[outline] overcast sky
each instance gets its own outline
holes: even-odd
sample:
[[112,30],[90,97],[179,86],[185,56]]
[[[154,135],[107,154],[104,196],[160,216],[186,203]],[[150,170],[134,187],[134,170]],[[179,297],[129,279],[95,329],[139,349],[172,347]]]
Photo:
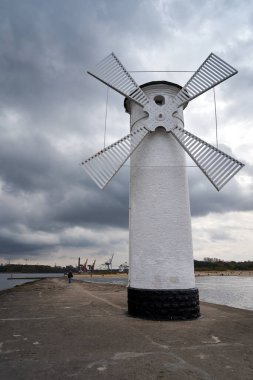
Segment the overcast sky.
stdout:
[[[57,265],[76,264],[78,256],[83,261],[96,259],[99,266],[115,252],[114,267],[128,260],[128,193],[129,169],[126,164],[103,192],[97,188],[78,163],[103,148],[106,98],[106,86],[89,76],[85,71],[113,51],[118,56],[128,70],[195,70],[212,51],[237,69],[240,73],[216,87],[219,147],[247,165],[221,192],[217,192],[198,168],[188,168],[192,218],[194,255],[197,260],[207,256],[228,260],[253,260],[253,165],[253,109],[252,105],[253,73],[253,2],[246,0],[152,0],[90,0],[0,0],[0,262],[39,263]],[[190,103],[185,112],[186,129],[215,145],[215,124],[213,94],[212,90]],[[129,116],[124,111],[122,95],[109,90],[106,143],[108,144],[129,133]],[[169,80],[184,86],[190,73],[137,73],[132,75],[139,84],[154,80]]]

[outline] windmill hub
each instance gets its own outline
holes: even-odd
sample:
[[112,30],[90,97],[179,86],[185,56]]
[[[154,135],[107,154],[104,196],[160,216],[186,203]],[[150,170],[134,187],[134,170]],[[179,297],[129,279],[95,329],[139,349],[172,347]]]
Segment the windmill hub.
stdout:
[[170,96],[166,94],[162,94],[157,96],[151,97],[150,101],[144,108],[140,107],[140,110],[145,113],[145,111],[148,115],[147,119],[145,119],[145,127],[151,132],[156,130],[156,128],[161,126],[165,128],[167,132],[176,127],[178,121],[173,117],[173,114],[177,109],[174,104],[173,100],[174,96]]

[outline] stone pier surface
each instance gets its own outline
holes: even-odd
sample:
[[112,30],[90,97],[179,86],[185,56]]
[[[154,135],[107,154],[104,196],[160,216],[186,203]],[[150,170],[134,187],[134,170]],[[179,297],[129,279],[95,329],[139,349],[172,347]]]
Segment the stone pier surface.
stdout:
[[55,380],[76,379],[91,380],[95,379],[118,380],[160,380],[164,379],[193,380],[230,379],[253,380],[253,312],[222,306],[205,303],[201,303],[201,318],[192,321],[164,322],[137,319],[127,316],[127,289],[119,285],[83,283],[76,281],[69,285],[65,279],[47,279],[29,283],[0,293],[0,380],[43,380],[51,379]]

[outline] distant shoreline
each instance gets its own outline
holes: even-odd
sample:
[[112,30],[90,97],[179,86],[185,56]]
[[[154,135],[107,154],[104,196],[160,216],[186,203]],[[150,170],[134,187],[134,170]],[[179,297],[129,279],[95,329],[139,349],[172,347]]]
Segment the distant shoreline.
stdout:
[[[249,277],[253,277],[253,271],[231,271],[227,270],[229,271],[195,271],[195,277],[212,276],[240,276],[245,277],[245,276]],[[100,274],[92,273],[94,274],[88,273],[73,273],[74,277],[82,279],[93,278],[112,277],[123,278],[127,278],[129,274],[125,273],[108,273]]]

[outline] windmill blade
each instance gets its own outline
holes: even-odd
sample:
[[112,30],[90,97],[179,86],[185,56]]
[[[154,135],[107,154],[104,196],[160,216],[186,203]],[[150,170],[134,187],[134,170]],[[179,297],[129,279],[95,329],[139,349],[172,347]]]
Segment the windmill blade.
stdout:
[[150,101],[146,95],[137,84],[131,76],[118,59],[114,53],[111,53],[99,63],[96,66],[92,71],[87,72],[94,77],[110,87],[124,96],[134,101],[141,106],[143,107]]
[[149,131],[144,127],[139,127],[137,130],[127,135],[99,152],[85,161],[81,163],[88,174],[102,190],[112,178],[119,170],[126,161],[141,142]]
[[185,130],[177,126],[171,132],[176,139],[197,165],[207,177],[217,190],[219,190],[245,165],[211,145]]
[[178,93],[175,97],[176,102],[178,107],[182,106],[200,95],[205,92],[239,72],[230,65],[217,56],[215,54],[211,53],[189,80],[186,84]]

